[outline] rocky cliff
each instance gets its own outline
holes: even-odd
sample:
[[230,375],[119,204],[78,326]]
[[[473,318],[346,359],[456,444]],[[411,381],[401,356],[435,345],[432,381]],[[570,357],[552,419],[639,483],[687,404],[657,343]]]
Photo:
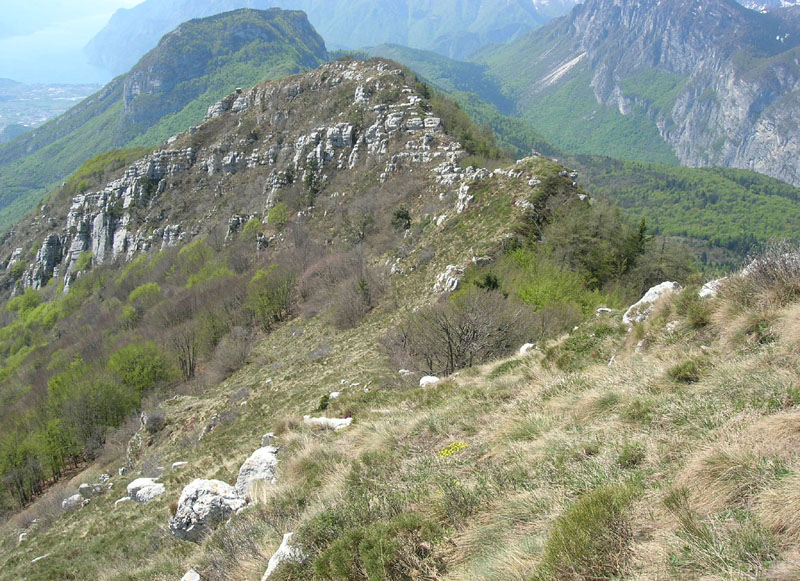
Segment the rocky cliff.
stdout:
[[[302,198],[299,213],[310,216],[314,211],[313,194],[343,171],[353,183],[363,179],[378,186],[402,172],[412,172],[418,167],[432,180],[442,200],[452,198],[453,214],[463,211],[470,203],[468,182],[487,177],[489,172],[460,169],[457,163],[466,153],[458,142],[443,132],[442,123],[402,70],[381,60],[369,63],[337,62],[323,66],[313,73],[269,83],[229,96],[209,108],[205,123],[171,139],[166,146],[134,163],[119,176],[98,189],[69,198],[57,194],[32,221],[26,221],[3,242],[6,270],[25,262],[16,290],[41,287],[54,277],[62,279],[67,289],[89,259],[94,266],[130,259],[153,248],[163,249],[207,232],[222,218],[228,226],[227,236],[234,236],[251,217],[265,218],[278,201]],[[266,247],[277,240],[259,239],[259,247]],[[230,209],[230,215],[220,216],[223,207]],[[331,196],[347,196],[346,189]]]
[[[594,122],[598,131],[629,123],[627,131],[618,131],[617,139],[631,143],[621,151],[625,157],[638,158],[633,139],[639,134],[655,131],[682,163],[692,166],[718,165],[755,170],[795,184],[800,183],[800,172],[794,162],[800,150],[800,137],[795,121],[800,83],[799,29],[789,10],[768,14],[751,11],[731,1],[668,0],[664,1],[592,0],[575,8],[570,15],[487,57],[497,74],[503,77],[520,102],[520,113],[539,105],[538,117],[554,114],[552,97],[565,87],[587,88],[585,102],[572,107],[575,117],[558,117],[567,125],[591,127]],[[521,57],[528,65],[521,75],[516,73]],[[588,96],[595,100],[594,112]],[[601,124],[595,119],[606,116]]]

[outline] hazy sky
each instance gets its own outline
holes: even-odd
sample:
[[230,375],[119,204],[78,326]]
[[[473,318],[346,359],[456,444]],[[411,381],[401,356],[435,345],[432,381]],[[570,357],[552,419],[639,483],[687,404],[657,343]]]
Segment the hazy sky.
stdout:
[[0,76],[23,82],[77,83],[108,81],[107,74],[89,66],[82,53],[83,47],[107,22],[116,9],[135,6],[144,0],[3,0],[3,8],[0,14]]

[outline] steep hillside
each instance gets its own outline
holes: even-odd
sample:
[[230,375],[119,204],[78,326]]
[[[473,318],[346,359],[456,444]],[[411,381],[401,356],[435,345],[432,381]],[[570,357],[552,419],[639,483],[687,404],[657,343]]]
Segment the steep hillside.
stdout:
[[670,0],[666,2],[617,2],[592,0],[575,8],[572,13],[509,45],[487,51],[478,58],[486,64],[516,102],[518,111],[554,144],[568,151],[695,166],[716,165],[755,170],[798,185],[800,177],[794,160],[798,152],[796,117],[799,68],[797,55],[800,32],[792,19],[750,11],[731,1]]
[[458,2],[430,2],[422,0],[402,0],[394,2],[379,2],[375,0],[335,0],[323,2],[308,0],[148,0],[130,9],[121,9],[115,13],[108,25],[91,41],[86,50],[94,63],[118,74],[128,70],[138,58],[153,47],[161,36],[189,18],[203,17],[238,8],[266,9],[275,6],[286,9],[303,10],[330,47],[352,49],[386,43],[393,43],[432,50],[451,56],[463,57],[490,43],[508,41],[568,11],[574,4],[573,0],[540,1],[520,0],[470,0]]
[[[2,542],[0,576],[11,578],[177,578],[194,564],[210,579],[261,578],[274,535],[294,531],[316,513],[316,498],[330,505],[316,537],[307,537],[315,557],[335,548],[335,539],[373,525],[430,543],[407,566],[458,575],[459,564],[438,550],[439,528],[455,534],[462,509],[472,514],[472,500],[438,524],[394,517],[439,498],[441,490],[462,494],[448,471],[433,470],[447,479],[398,486],[371,470],[384,462],[363,457],[350,489],[360,508],[330,502],[326,491],[339,460],[325,468],[327,443],[341,437],[319,428],[351,424],[357,439],[376,422],[402,420],[396,406],[440,405],[416,387],[422,375],[447,375],[517,351],[522,343],[558,336],[603,306],[622,307],[656,282],[689,277],[685,255],[623,219],[615,208],[589,197],[569,170],[542,156],[511,162],[460,110],[393,62],[336,61],[308,73],[232,94],[212,108],[212,118],[153,152],[117,151],[94,159],[3,241],[5,306],[0,334],[0,473],[8,486],[0,490],[0,503],[10,518]],[[464,447],[409,436],[423,463],[456,456]],[[193,479],[215,479],[213,483],[195,482],[218,508],[193,517],[194,504],[177,501]],[[289,499],[260,497],[278,465],[274,494],[300,477]],[[218,521],[247,505],[230,526],[258,526],[236,535]],[[376,478],[409,496],[375,496]],[[259,444],[235,491],[227,487]],[[320,457],[307,448],[293,469],[294,453],[313,441]],[[311,560],[295,578],[309,579],[312,565]],[[274,425],[279,439],[261,438]],[[353,577],[338,570],[317,576]],[[385,440],[368,436],[381,452]],[[78,541],[69,531],[87,531]]]
[[152,146],[202,120],[210,106],[238,86],[249,86],[264,79],[282,76],[316,67],[327,59],[326,47],[302,13],[276,10],[266,11],[244,10],[186,23],[167,36],[128,73],[120,77],[63,115],[32,132],[0,147],[0,228],[7,228],[39,202],[47,190],[60,182],[89,158],[115,148],[134,145]]

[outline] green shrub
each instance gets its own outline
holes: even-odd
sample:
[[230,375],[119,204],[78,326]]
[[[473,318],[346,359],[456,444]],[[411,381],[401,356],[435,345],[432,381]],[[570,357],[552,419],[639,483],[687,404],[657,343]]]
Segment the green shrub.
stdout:
[[675,381],[689,384],[699,382],[703,370],[710,364],[706,358],[693,358],[671,367],[667,372],[668,376]]
[[646,451],[643,445],[637,442],[625,442],[620,452],[617,462],[620,467],[629,469],[640,465],[646,459]]
[[635,493],[629,486],[605,485],[584,495],[555,520],[545,545],[537,577],[541,579],[565,580],[570,579],[604,579],[615,578],[623,572],[630,554],[630,544],[632,533],[627,513]]
[[322,578],[376,581],[410,579],[415,571],[425,570],[436,573],[444,568],[434,557],[432,544],[442,535],[439,527],[414,512],[396,517],[389,521],[349,530],[346,534],[332,543],[314,562],[314,572]]
[[257,218],[251,218],[245,225],[241,232],[239,236],[240,240],[251,240],[253,241],[257,238],[258,234],[262,232],[262,225],[261,221]]
[[6,307],[8,311],[18,312],[21,317],[28,312],[39,306],[43,300],[40,293],[32,288],[28,288],[23,295],[13,298],[8,302]]
[[138,343],[132,343],[116,351],[110,358],[107,366],[108,370],[117,375],[121,383],[140,397],[160,384],[171,380],[172,374],[168,364],[162,353],[152,341]]
[[288,223],[289,217],[289,213],[288,206],[282,202],[278,202],[270,209],[267,220],[269,224],[274,226],[280,229]]
[[270,331],[276,323],[286,320],[291,312],[296,284],[296,277],[286,269],[274,265],[266,270],[259,270],[251,280],[248,286],[248,291],[246,305],[264,331]]
[[92,251],[85,251],[80,254],[75,266],[75,272],[80,272],[88,270],[91,266],[92,262]]
[[162,294],[162,290],[159,284],[155,282],[151,282],[140,286],[133,290],[128,297],[128,303],[145,310],[155,305],[161,298]]

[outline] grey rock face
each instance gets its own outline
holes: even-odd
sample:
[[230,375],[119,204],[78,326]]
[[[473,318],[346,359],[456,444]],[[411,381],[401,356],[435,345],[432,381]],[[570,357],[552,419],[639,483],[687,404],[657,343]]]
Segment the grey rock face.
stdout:
[[213,480],[196,480],[184,488],[180,497],[175,515],[169,521],[170,532],[180,539],[197,542],[215,526],[246,506],[246,502],[237,494],[235,489],[224,482]]
[[281,563],[288,562],[302,561],[306,556],[304,552],[297,547],[290,546],[290,543],[293,533],[286,533],[279,548],[269,560],[267,569],[262,577],[261,581],[265,581],[270,578]]
[[[696,167],[714,165],[754,170],[800,186],[800,166],[795,162],[800,154],[800,138],[795,121],[800,104],[796,96],[800,88],[800,62],[793,54],[797,44],[795,28],[768,14],[758,14],[732,3],[717,1],[702,3],[691,0],[592,0],[576,8],[559,28],[559,35],[571,38],[575,45],[564,62],[589,67],[591,78],[590,84],[598,101],[627,115],[634,109],[645,111],[683,164]],[[661,110],[657,104],[634,95],[623,81],[640,73],[653,70],[676,79],[676,97],[671,110]],[[750,64],[741,64],[736,55],[740,52],[759,56]],[[542,79],[541,89],[553,82],[555,72]]]
[[156,479],[148,478],[139,478],[130,483],[127,487],[127,492],[130,497],[137,502],[144,504],[148,503],[165,492],[165,485],[157,482]]
[[250,491],[251,486],[257,482],[273,482],[275,478],[275,471],[278,461],[277,455],[278,449],[273,446],[267,446],[261,448],[252,454],[242,465],[239,472],[235,487],[236,493],[245,498]]
[[69,512],[81,508],[83,505],[84,497],[79,494],[75,494],[67,498],[62,501],[62,510]]

